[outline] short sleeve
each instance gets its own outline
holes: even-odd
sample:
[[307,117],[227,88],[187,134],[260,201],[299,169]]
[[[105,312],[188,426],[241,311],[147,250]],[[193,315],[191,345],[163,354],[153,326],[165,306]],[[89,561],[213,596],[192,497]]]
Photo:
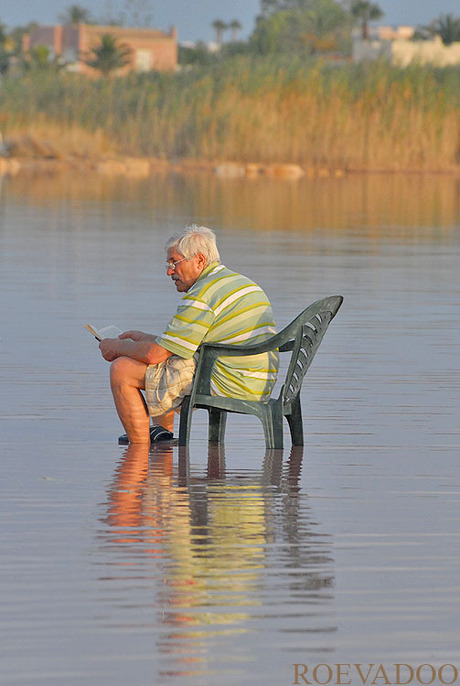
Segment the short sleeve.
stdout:
[[203,300],[194,298],[190,296],[185,296],[178,308],[176,313],[169,323],[164,332],[157,339],[157,343],[168,351],[181,357],[187,359],[192,357],[203,340],[215,319],[215,313]]

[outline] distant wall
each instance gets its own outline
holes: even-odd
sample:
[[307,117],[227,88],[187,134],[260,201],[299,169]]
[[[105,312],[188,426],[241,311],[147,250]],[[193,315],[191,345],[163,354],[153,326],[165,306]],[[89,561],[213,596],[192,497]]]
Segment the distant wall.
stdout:
[[28,52],[31,49],[41,46],[46,46],[49,51],[51,60],[52,59],[61,54],[62,40],[62,31],[63,27],[59,26],[39,26],[30,34],[25,34],[23,37],[23,45],[22,45],[24,52]]
[[412,63],[427,64],[433,64],[437,66],[446,66],[460,63],[460,41],[446,47],[439,37],[429,41],[414,41],[401,39],[391,40],[375,40],[365,41],[355,39],[353,45],[353,61],[373,60],[383,58],[389,59],[394,64],[405,67]]
[[406,66],[413,62],[424,64],[433,64],[437,66],[446,66],[460,63],[460,41],[446,47],[438,36],[433,41],[416,41],[396,40],[392,42],[392,59],[394,63],[402,66]]
[[391,41],[367,40],[354,39],[353,44],[353,61],[359,62],[364,61],[372,61],[381,58],[386,58],[391,61]]
[[49,49],[51,60],[59,56],[66,64],[73,65],[73,70],[92,76],[100,76],[97,71],[89,67],[80,59],[99,43],[102,35],[109,34],[115,37],[118,43],[128,45],[132,52],[130,63],[117,72],[121,75],[133,71],[174,71],[177,67],[178,60],[177,53],[177,36],[174,28],[168,33],[158,30],[80,24],[76,26],[45,26],[39,27],[23,38],[23,49],[26,53],[32,48],[43,45]]
[[[152,69],[159,71],[174,71],[177,66],[177,44],[176,33],[174,29],[168,34],[158,30],[128,28],[108,26],[110,27],[82,25],[80,36],[80,51],[85,53],[97,44],[103,34],[110,34],[116,38],[117,42],[128,45],[132,51],[132,57],[131,62],[118,72],[122,74],[133,70],[138,71],[148,71]],[[94,70],[81,62],[79,72],[94,75]]]

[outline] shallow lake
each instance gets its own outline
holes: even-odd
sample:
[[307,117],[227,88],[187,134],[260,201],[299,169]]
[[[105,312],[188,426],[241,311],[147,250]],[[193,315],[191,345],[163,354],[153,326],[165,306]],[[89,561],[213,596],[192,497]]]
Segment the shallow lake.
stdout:
[[[2,478],[0,482],[1,540],[0,660],[3,684],[226,686],[257,683],[273,686],[301,683],[317,664],[317,683],[337,683],[337,664],[384,665],[388,679],[371,671],[367,683],[393,683],[396,662],[419,668],[419,682],[429,684],[433,669],[452,664],[441,673],[445,683],[456,683],[460,664],[460,177],[381,175],[287,181],[260,179],[220,179],[209,174],[153,176],[142,181],[95,176],[23,175],[2,180],[0,210],[0,346]],[[189,455],[179,455],[178,447],[131,450],[116,445],[121,430],[108,389],[108,369],[84,323],[161,332],[179,298],[165,274],[163,244],[171,234],[193,221],[215,228],[224,264],[254,278],[270,296],[279,330],[312,301],[339,292],[346,300],[328,331],[302,389],[305,448],[291,450],[286,423],[284,451],[266,452],[260,424],[253,418],[230,416],[224,449],[208,448],[205,412],[195,412]],[[355,667],[338,681],[362,685]]]

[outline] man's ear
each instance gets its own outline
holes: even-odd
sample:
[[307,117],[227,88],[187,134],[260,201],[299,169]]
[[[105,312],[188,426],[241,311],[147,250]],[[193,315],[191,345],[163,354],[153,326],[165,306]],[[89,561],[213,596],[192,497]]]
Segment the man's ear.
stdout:
[[202,253],[198,253],[196,256],[197,262],[197,266],[201,269],[203,270],[206,266],[206,258]]

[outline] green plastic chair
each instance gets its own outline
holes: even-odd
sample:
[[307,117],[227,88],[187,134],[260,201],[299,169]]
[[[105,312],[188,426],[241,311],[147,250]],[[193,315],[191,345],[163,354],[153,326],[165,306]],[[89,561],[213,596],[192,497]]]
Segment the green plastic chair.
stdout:
[[[247,346],[212,343],[201,344],[191,395],[185,397],[181,406],[178,444],[183,447],[189,444],[193,408],[203,408],[209,411],[209,441],[213,443],[222,443],[224,438],[227,413],[251,414],[257,416],[263,424],[266,449],[283,449],[283,415],[288,420],[293,446],[300,446],[304,444],[300,396],[302,382],[331,321],[335,316],[343,301],[343,296],[331,296],[312,304],[294,319],[284,330],[261,343]],[[267,401],[250,401],[211,395],[210,385],[212,368],[217,358],[221,356],[243,356],[263,353],[277,349],[282,353],[290,352],[291,356],[285,379],[278,398],[271,398]]]

